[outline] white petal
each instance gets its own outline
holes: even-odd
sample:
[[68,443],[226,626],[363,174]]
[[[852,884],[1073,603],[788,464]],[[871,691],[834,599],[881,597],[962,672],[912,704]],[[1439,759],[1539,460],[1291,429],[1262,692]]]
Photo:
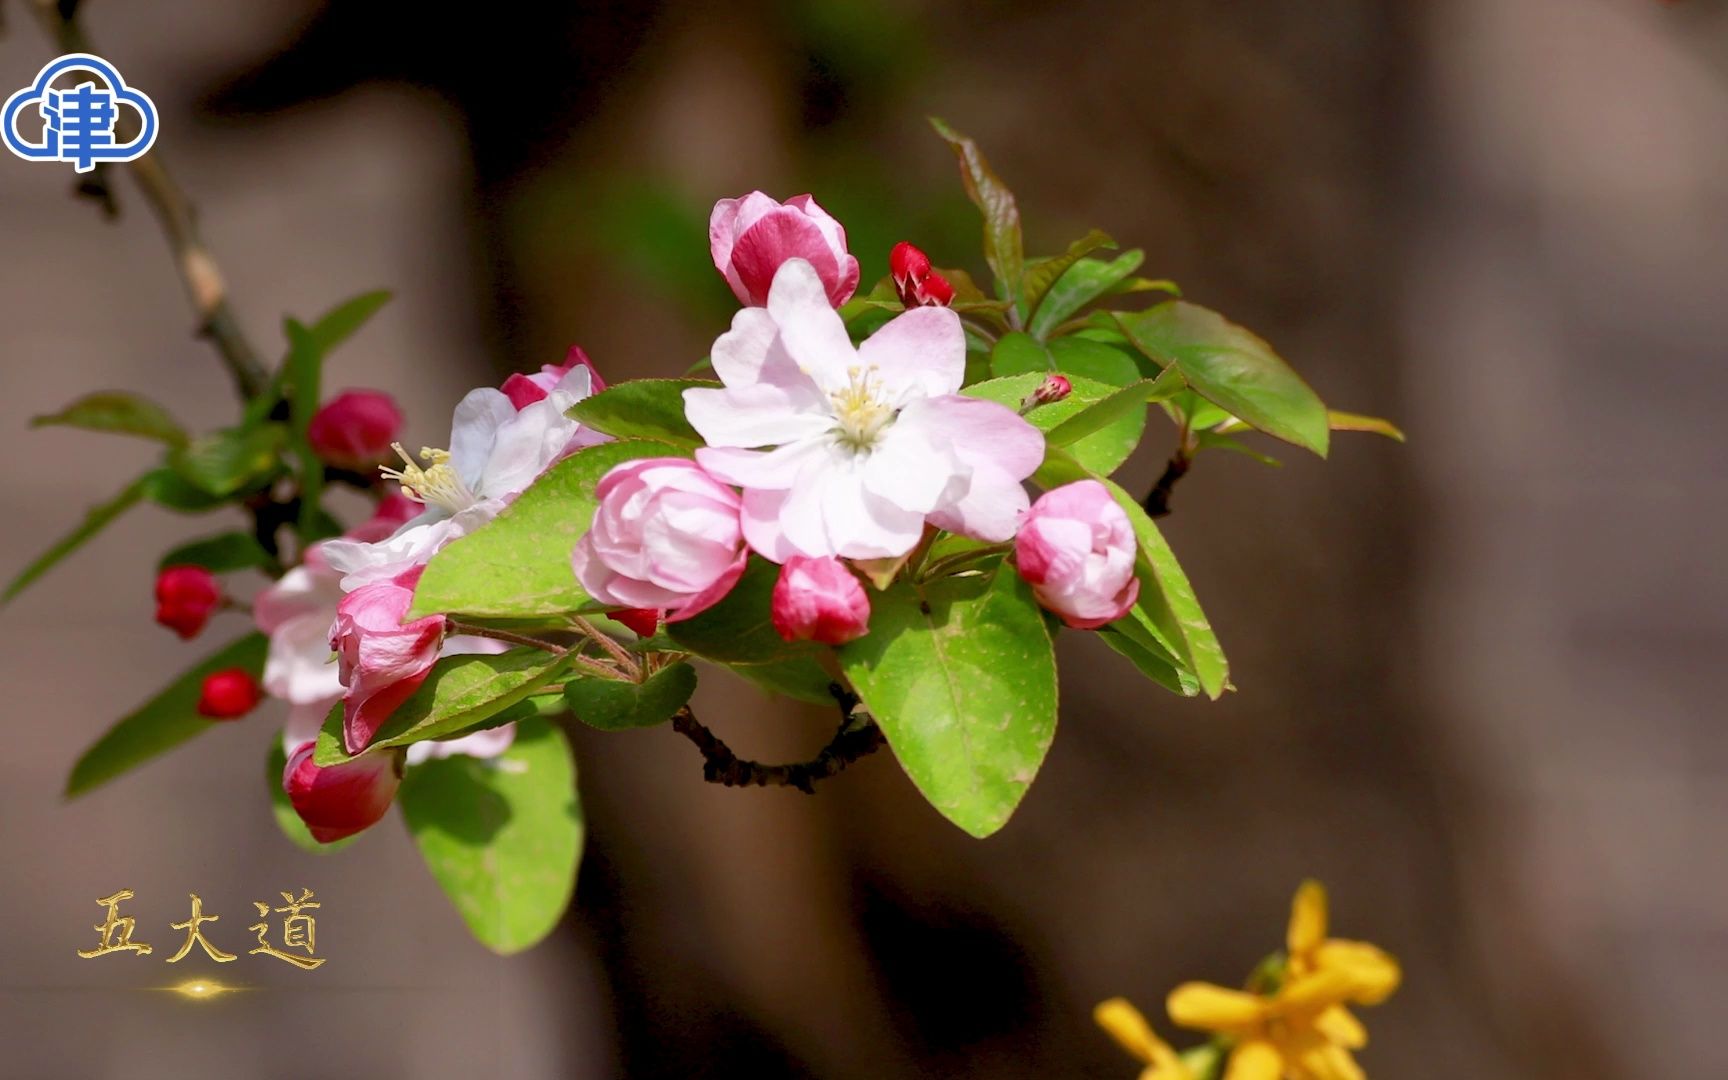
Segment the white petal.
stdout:
[[857,356],[841,318],[830,304],[825,286],[811,264],[801,259],[788,259],[777,272],[769,296],[767,309],[779,328],[781,343],[792,360],[825,392],[846,387],[849,369],[857,365]]
[[740,519],[743,535],[750,548],[770,561],[780,564],[798,552],[787,538],[779,519],[788,495],[787,491],[752,489],[743,494]]
[[470,391],[453,411],[450,444],[450,463],[471,491],[477,490],[500,427],[516,417],[516,410],[506,395],[494,388],[482,387]]
[[761,374],[768,361],[769,353],[778,333],[778,328],[766,308],[747,308],[738,311],[733,318],[730,330],[716,339],[710,353],[710,360],[716,374],[725,385],[732,387],[750,385],[761,381]]
[[477,498],[501,498],[519,493],[564,453],[580,425],[563,414],[575,402],[563,393],[554,393],[513,414],[496,432],[490,451],[476,481],[463,477]]
[[861,479],[866,489],[903,510],[926,514],[941,505],[951,503],[965,493],[970,470],[960,462],[947,443],[933,444],[918,427],[895,423],[886,430],[861,465]]
[[875,368],[893,400],[904,402],[912,397],[934,397],[954,394],[963,383],[965,364],[965,338],[958,316],[946,307],[926,306],[907,311],[884,325],[860,345],[857,351],[859,362]]
[[994,467],[979,465],[973,467],[970,487],[962,498],[929,516],[930,523],[949,531],[991,542],[1001,542],[1012,538],[1018,530],[1020,519],[1029,507],[1029,499],[1019,480]]
[[989,465],[1017,480],[1030,476],[1042,463],[1045,447],[1043,435],[1013,410],[997,403],[955,395],[913,402],[903,409],[895,426],[910,425],[924,432],[933,441],[947,441],[962,461],[976,465]]
[[752,448],[790,443],[820,434],[832,427],[833,419],[824,407],[825,401],[811,385],[789,389],[764,382],[735,388],[719,389],[694,388],[683,391],[687,419],[711,446]]
[[801,469],[812,456],[823,452],[827,438],[819,437],[791,442],[770,451],[704,447],[696,450],[696,462],[716,479],[747,489],[785,490],[791,487]]

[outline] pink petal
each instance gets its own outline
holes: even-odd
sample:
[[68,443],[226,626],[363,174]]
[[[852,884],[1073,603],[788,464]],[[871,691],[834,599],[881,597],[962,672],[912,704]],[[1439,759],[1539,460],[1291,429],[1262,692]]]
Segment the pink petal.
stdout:
[[955,394],[963,383],[965,364],[965,340],[959,317],[950,309],[943,307],[921,307],[903,313],[884,325],[860,345],[857,352],[860,363],[877,368],[886,387],[895,393],[912,386],[918,388],[919,396],[932,398]]

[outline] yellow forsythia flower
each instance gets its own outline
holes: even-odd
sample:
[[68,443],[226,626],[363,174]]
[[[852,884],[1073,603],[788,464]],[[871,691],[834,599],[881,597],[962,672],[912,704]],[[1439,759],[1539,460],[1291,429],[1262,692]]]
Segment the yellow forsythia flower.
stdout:
[[1171,1046],[1159,1038],[1141,1013],[1125,999],[1118,997],[1099,1004],[1094,1011],[1094,1020],[1129,1053],[1147,1065],[1139,1080],[1193,1080],[1192,1074],[1180,1061]]

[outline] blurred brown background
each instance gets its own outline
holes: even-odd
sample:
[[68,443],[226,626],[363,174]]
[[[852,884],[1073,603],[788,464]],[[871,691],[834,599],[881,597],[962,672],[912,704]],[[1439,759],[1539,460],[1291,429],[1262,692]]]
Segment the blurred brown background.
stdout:
[[[1722,444],[1710,424],[1727,400],[1728,8],[1716,0],[1313,0],[1300,4],[1109,0],[932,5],[849,0],[432,8],[419,4],[90,1],[84,15],[96,46],[162,109],[161,152],[193,194],[253,336],[373,286],[398,297],[334,362],[329,385],[387,387],[410,412],[409,444],[440,443],[460,392],[583,343],[610,376],[672,375],[705,353],[731,302],[705,260],[706,206],[755,186],[781,197],[809,189],[843,220],[872,281],[894,240],[915,239],[941,263],[975,262],[977,224],[923,115],[936,111],[978,138],[1020,198],[1032,250],[1053,250],[1092,224],[1148,252],[1147,267],[1271,339],[1333,405],[1397,418],[1411,444],[1341,436],[1330,462],[1207,457],[1179,490],[1168,529],[1231,653],[1239,692],[1218,705],[1169,698],[1081,634],[1064,637],[1063,732],[1019,816],[995,839],[973,842],[933,814],[884,754],[806,796],[705,787],[693,749],[669,731],[576,737],[590,837],[576,907],[547,945],[505,961],[472,944],[393,821],[329,860],[296,852],[270,823],[261,765],[276,717],[229,726],[70,805],[57,797],[70,761],[105,725],[198,654],[150,623],[150,575],[160,551],[207,524],[143,509],[0,614],[9,751],[0,757],[0,1027],[7,1077],[1131,1077],[1136,1068],[1090,1026],[1091,1004],[1122,992],[1157,1014],[1165,991],[1188,977],[1233,982],[1280,939],[1289,893],[1308,874],[1331,885],[1337,931],[1383,943],[1405,961],[1407,986],[1369,1019],[1375,1077],[1708,1077],[1728,1073],[1715,1023],[1728,956],[1718,649],[1727,643]],[[229,419],[228,387],[190,323],[157,228],[126,185],[117,225],[69,195],[69,170],[0,158],[0,565],[8,573],[141,467],[134,444],[25,424],[99,386],[145,391],[200,427]],[[161,962],[196,890],[230,951],[247,939],[251,900],[307,886],[320,894],[322,971],[304,974],[250,957],[222,972],[257,989],[199,1006],[143,991],[186,974]],[[714,675],[700,692],[705,717],[745,753],[793,759],[821,744],[829,718],[776,707]],[[125,886],[154,957],[81,961],[103,895]],[[0,87],[22,86],[55,52],[15,0],[1,0]],[[1149,486],[1169,437],[1155,434],[1126,477]]]

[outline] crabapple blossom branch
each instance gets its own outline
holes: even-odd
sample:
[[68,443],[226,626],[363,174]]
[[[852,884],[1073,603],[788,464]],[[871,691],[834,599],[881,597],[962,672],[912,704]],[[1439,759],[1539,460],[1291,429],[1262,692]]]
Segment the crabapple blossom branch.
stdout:
[[815,782],[834,776],[856,761],[880,749],[886,741],[881,729],[865,714],[857,711],[858,697],[836,683],[829,688],[841,706],[842,721],[835,735],[813,760],[799,763],[771,765],[739,758],[726,744],[697,719],[687,705],[672,716],[673,729],[694,742],[704,759],[704,780],[725,786],[788,786],[813,795]]
[[1184,447],[1178,449],[1169,460],[1164,470],[1143,502],[1143,507],[1149,517],[1157,518],[1169,515],[1171,511],[1170,499],[1176,485],[1187,473],[1192,463],[1192,455]]
[[[127,168],[161,224],[174,255],[179,275],[200,323],[198,332],[214,345],[244,399],[254,398],[266,388],[267,376],[230,307],[225,279],[197,229],[195,208],[164,165],[157,150],[131,163]],[[65,52],[94,53],[94,48],[76,18],[78,5],[74,0],[33,0],[31,5],[43,26]],[[132,112],[123,110],[117,126],[124,141],[136,136]],[[108,211],[113,197],[104,186],[81,186],[81,193],[96,195]]]

